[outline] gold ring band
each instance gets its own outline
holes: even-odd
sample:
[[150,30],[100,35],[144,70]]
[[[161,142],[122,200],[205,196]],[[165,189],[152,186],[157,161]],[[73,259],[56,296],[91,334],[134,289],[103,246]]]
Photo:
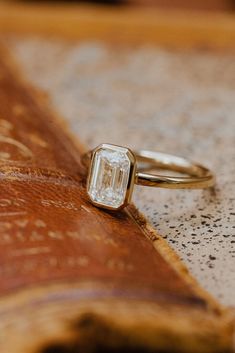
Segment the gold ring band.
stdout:
[[[130,202],[133,190],[134,184],[153,187],[157,187],[175,189],[195,189],[212,187],[215,183],[215,179],[213,174],[210,170],[199,164],[194,163],[184,158],[162,153],[142,150],[137,152],[133,152],[128,148],[123,147],[110,144],[101,144],[92,151],[87,152],[82,158],[83,163],[89,168],[87,183],[87,192],[90,199],[94,205],[112,210],[117,210],[123,208]],[[151,172],[158,169],[185,174],[187,176],[175,176],[158,174]]]
[[215,182],[214,176],[210,170],[199,164],[194,163],[184,158],[168,154],[156,152],[148,151],[139,151],[134,153],[138,163],[149,163],[149,170],[156,169],[161,169],[183,173],[189,176],[168,176],[149,173],[145,172],[141,172],[137,170],[136,177],[136,184],[145,186],[166,188],[175,189],[196,189],[207,188],[213,186]]

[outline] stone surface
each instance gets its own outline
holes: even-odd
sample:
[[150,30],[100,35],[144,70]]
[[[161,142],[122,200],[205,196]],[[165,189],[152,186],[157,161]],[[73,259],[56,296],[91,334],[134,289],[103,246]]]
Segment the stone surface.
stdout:
[[67,121],[73,132],[78,135],[80,140],[92,148],[105,141],[136,149],[150,149],[184,156],[208,166],[217,174],[217,185],[214,192],[197,190],[192,191],[155,189],[144,187],[136,187],[133,197],[136,204],[155,228],[170,244],[177,252],[193,274],[207,290],[227,305],[235,305],[235,225],[234,221],[235,198],[234,191],[235,157],[234,153],[235,129],[235,52],[166,50],[150,46],[130,48],[107,46],[100,43],[75,43],[71,44],[61,41],[33,38],[23,39],[19,38],[11,41],[11,46],[28,79],[48,92],[53,106]]
[[127,149],[109,145],[100,147],[95,151],[91,168],[88,189],[88,193],[92,201],[102,206],[116,209],[124,205],[126,196],[131,164],[127,154],[128,150]]

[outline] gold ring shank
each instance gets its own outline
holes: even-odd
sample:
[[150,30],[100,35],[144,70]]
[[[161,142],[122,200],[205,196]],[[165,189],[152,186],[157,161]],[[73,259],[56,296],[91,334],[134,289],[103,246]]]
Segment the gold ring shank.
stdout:
[[[135,183],[139,185],[147,186],[152,187],[157,187],[175,189],[198,189],[212,187],[215,183],[215,179],[213,175],[210,170],[198,164],[193,163],[186,159],[179,157],[163,153],[148,151],[137,151],[139,152],[134,152],[138,163],[148,164],[147,168],[144,168],[145,172],[142,171],[137,171],[136,176]],[[189,176],[170,176],[151,173],[146,172],[146,171],[155,169],[161,169],[183,173]]]

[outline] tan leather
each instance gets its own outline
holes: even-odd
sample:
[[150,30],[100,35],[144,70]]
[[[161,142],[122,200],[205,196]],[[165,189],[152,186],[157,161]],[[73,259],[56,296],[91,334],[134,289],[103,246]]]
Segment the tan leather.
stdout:
[[[135,347],[156,352],[161,349],[167,352],[231,352],[231,321],[226,312],[197,287],[191,279],[184,275],[178,260],[157,235],[150,230],[133,206],[127,210],[117,213],[107,212],[93,207],[87,199],[85,188],[85,172],[80,162],[82,147],[75,144],[45,105],[45,100],[21,79],[13,68],[5,51],[1,48],[0,55],[0,277],[0,319],[1,323],[0,350],[8,353],[33,352],[45,352],[56,343],[65,352],[78,352],[83,341],[83,353],[97,336],[97,329],[85,341],[81,338],[84,328],[80,320],[90,312],[92,319],[87,325],[102,327],[106,333],[106,324],[115,336],[115,345],[121,349],[130,347],[130,336]],[[111,342],[104,339],[101,344],[111,350]],[[66,323],[80,323],[72,331]]]
[[173,9],[182,9],[180,8],[191,10],[204,10],[217,11],[221,10],[226,11],[230,11],[234,10],[234,4],[232,1],[228,0],[212,0],[196,1],[174,0],[174,2],[173,2],[169,0],[129,0],[128,3],[132,5],[150,6],[154,6],[162,8]]

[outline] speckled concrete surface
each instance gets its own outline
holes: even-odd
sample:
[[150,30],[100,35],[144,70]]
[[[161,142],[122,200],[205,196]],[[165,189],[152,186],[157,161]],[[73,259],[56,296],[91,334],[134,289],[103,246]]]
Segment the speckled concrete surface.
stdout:
[[235,53],[189,52],[169,51],[152,47],[129,48],[109,47],[100,43],[72,44],[35,38],[23,39],[11,40],[10,44],[25,72],[26,76],[38,86],[49,92],[52,104],[61,115],[65,117],[74,133],[88,146],[93,147],[102,142],[111,142],[134,148],[143,148],[178,154],[189,157],[210,167],[216,172],[217,178],[216,192],[150,189],[136,186],[135,195],[135,203],[162,236],[167,239],[202,285],[206,289],[226,304],[235,306],[235,194],[234,190],[235,160]]

